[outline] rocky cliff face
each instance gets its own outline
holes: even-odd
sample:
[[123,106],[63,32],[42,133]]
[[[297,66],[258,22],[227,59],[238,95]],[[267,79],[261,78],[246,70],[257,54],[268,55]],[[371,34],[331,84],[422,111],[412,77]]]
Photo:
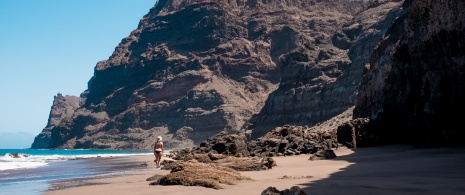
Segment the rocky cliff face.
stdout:
[[297,48],[281,56],[281,81],[277,90],[271,94],[261,112],[251,119],[252,138],[259,138],[277,126],[281,126],[285,124],[306,125],[312,126],[336,116],[351,108],[356,103],[358,87],[363,74],[364,65],[368,64],[373,50],[383,35],[401,11],[401,1],[379,1],[375,3],[371,3],[364,9],[349,20],[338,15],[325,12],[319,15],[318,19],[312,18],[306,25],[309,29],[302,32],[312,40],[302,47]]
[[36,136],[32,145],[31,148],[35,149],[42,148],[48,148],[51,138],[51,130],[59,125],[61,121],[65,118],[73,116],[75,110],[82,104],[84,99],[79,97],[71,96],[64,96],[59,93],[54,97],[53,105],[51,106],[51,110],[49,116],[48,122],[46,126],[39,135]]
[[197,144],[222,131],[233,133],[244,131],[251,132],[253,138],[263,135],[277,126],[287,124],[311,126],[347,111],[356,103],[357,86],[373,49],[401,11],[400,2],[383,1],[367,6],[361,1],[329,0],[321,1],[281,0],[224,0],[220,1],[198,0],[159,0],[149,13],[142,18],[138,27],[118,45],[110,58],[97,64],[93,78],[89,81],[84,104],[51,128],[50,142],[40,146],[55,148],[111,148],[126,149],[130,148],[149,149],[156,136],[163,135],[167,147],[185,147]]
[[433,0],[416,0],[414,1],[406,1],[404,5],[405,11],[395,22],[379,44],[373,54],[370,65],[367,69],[360,88],[359,101],[354,112],[354,117],[368,117],[382,142],[407,142],[420,145],[449,144],[464,144],[459,140],[465,133],[460,125],[461,113],[465,108],[465,2],[461,1]]

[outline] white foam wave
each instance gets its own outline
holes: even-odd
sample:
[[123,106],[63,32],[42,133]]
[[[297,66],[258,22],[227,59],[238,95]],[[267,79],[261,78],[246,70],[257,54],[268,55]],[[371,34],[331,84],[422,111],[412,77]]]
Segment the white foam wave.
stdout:
[[151,153],[124,154],[97,154],[75,155],[33,155],[19,154],[16,158],[8,153],[1,157],[0,158],[0,171],[10,170],[15,169],[26,169],[35,168],[48,165],[49,163],[61,161],[72,160],[84,159],[95,158],[120,157],[127,156],[146,155]]

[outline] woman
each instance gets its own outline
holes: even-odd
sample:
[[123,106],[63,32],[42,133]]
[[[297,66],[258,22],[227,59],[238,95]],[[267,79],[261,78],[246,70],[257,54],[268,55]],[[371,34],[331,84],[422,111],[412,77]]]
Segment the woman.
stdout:
[[156,163],[156,167],[159,168],[160,166],[160,162],[164,151],[164,147],[162,141],[162,137],[160,136],[158,136],[154,145],[154,152],[155,158],[154,162]]

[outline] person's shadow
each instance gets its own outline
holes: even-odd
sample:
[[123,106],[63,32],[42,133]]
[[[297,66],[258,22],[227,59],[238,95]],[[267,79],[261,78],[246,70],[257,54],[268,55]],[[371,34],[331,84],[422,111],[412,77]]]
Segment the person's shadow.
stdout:
[[424,149],[416,149],[410,146],[402,145],[396,145],[392,146],[386,146],[356,149],[354,153],[345,156],[341,156],[332,160],[341,161],[347,161],[353,164],[332,174],[328,178],[304,184],[303,190],[308,194],[465,194],[465,147],[438,148]]

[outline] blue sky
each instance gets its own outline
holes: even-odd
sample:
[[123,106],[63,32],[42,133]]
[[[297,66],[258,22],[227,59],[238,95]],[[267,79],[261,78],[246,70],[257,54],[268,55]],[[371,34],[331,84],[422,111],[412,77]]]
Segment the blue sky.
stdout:
[[0,148],[28,148],[37,134],[45,127],[53,100],[54,95],[58,93],[77,96],[87,88],[87,82],[93,74],[93,69],[98,61],[108,59],[121,39],[129,35],[132,30],[136,29],[140,19],[155,5],[156,0],[0,0],[0,127]]

